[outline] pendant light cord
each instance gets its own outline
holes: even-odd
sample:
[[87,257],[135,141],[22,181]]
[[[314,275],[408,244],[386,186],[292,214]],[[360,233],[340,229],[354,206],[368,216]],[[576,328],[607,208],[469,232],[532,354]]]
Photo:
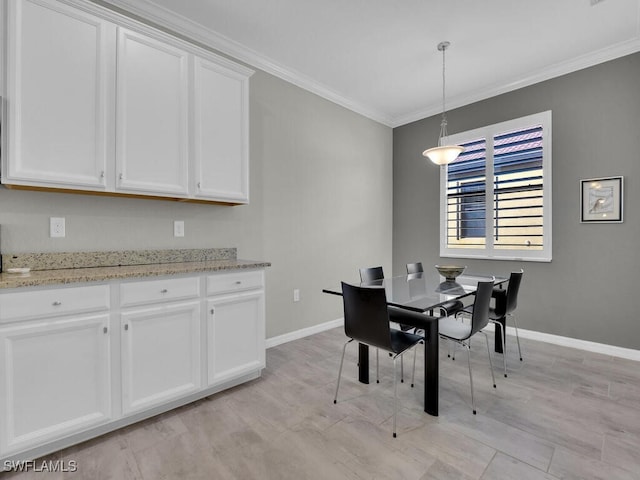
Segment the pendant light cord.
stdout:
[[447,136],[447,126],[445,97],[445,53],[447,46],[449,45],[443,42],[439,47],[442,51],[442,106],[443,104],[442,113],[441,128],[438,143],[439,147],[445,144],[445,139]]
[[445,100],[446,99],[445,92],[445,54],[446,46],[443,46],[442,51],[442,100],[443,110],[443,114],[444,116],[446,111]]

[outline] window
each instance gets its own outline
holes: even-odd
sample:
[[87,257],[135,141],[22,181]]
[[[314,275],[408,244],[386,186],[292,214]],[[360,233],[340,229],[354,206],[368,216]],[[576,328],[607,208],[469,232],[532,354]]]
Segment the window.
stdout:
[[450,136],[447,143],[462,145],[466,149],[455,162],[441,169],[441,206],[440,211],[441,239],[440,255],[444,257],[506,259],[540,261],[551,261],[551,112],[547,111],[518,119]]

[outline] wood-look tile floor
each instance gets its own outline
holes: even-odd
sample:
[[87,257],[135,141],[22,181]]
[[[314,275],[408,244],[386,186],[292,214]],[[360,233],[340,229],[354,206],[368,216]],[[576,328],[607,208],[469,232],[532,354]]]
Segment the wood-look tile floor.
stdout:
[[[77,473],[5,473],[2,479],[172,479],[521,479],[640,479],[640,363],[522,339],[524,362],[518,362],[514,338],[508,337],[509,377],[502,377],[502,355],[494,355],[497,389],[492,389],[484,340],[475,341],[472,353],[477,415],[471,413],[468,372],[465,352],[458,349],[456,361],[446,358],[446,344],[441,343],[440,417],[432,417],[422,412],[423,349],[419,346],[415,388],[399,383],[398,439],[391,435],[393,404],[391,360],[381,354],[381,383],[357,384],[356,345],[348,346],[338,404],[332,404],[341,349],[345,339],[342,329],[335,329],[267,350],[267,366],[262,378],[149,420],[49,456],[51,460],[77,461]],[[412,352],[405,358],[405,376],[410,376]]]

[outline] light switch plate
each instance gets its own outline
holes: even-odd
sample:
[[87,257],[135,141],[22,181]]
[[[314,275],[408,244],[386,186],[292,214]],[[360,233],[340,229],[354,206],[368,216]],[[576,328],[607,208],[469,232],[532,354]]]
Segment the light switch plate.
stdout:
[[50,238],[54,238],[58,237],[61,238],[66,236],[65,221],[65,217],[50,217]]
[[183,237],[185,236],[185,232],[184,221],[174,221],[174,237]]

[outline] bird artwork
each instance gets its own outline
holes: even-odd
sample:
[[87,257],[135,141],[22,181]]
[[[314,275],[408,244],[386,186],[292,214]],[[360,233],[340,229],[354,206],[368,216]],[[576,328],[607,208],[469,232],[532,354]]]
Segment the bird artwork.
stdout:
[[614,195],[612,187],[603,187],[598,184],[597,186],[589,189],[589,213],[600,213],[613,212],[613,201]]

